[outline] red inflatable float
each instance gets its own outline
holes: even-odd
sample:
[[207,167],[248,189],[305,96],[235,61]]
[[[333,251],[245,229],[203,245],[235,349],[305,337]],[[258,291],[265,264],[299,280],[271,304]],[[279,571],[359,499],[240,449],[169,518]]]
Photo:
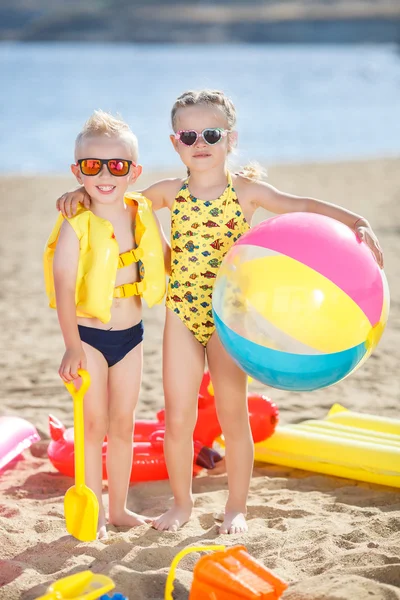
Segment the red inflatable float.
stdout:
[[[133,459],[131,475],[131,481],[136,482],[167,479],[168,475],[163,450],[163,442],[165,426],[164,421],[164,410],[160,410],[157,414],[157,420],[136,420],[133,444]],[[210,379],[209,374],[205,373],[199,393],[198,418],[194,433],[194,458],[193,473],[197,474],[203,469],[212,469],[221,458],[217,451],[211,449],[214,440],[221,435],[221,431],[216,412],[213,395],[210,391]],[[48,449],[48,457],[57,470],[68,476],[74,477],[74,439],[73,428],[66,429],[56,417],[49,415],[49,426],[51,439]],[[278,410],[275,404],[265,397],[253,394],[248,397],[250,420],[254,443],[267,439],[273,433],[278,420]],[[104,441],[102,450],[103,466],[103,478],[107,480],[106,465],[107,440]]]
[[[218,420],[210,376],[209,372],[205,372],[199,391],[198,406],[198,417],[194,432],[193,439],[202,442],[203,446],[211,447],[215,439],[221,435],[222,431]],[[279,413],[277,405],[265,396],[257,394],[248,394],[248,403],[249,419],[254,443],[260,442],[268,438],[273,434],[279,419]],[[157,417],[159,421],[164,421],[164,410],[157,412]]]

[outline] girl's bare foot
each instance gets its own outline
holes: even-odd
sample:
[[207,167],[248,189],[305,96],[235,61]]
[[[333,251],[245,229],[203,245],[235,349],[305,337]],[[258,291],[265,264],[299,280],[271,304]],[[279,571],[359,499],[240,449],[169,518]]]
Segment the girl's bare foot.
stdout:
[[165,513],[156,519],[152,521],[152,526],[156,529],[160,531],[176,531],[187,522],[190,518],[192,512],[193,502],[185,505],[175,505]]
[[233,534],[244,533],[248,531],[248,527],[246,521],[245,515],[243,512],[235,511],[225,511],[224,519],[220,527],[220,534]]
[[135,513],[125,508],[121,513],[111,514],[110,512],[109,518],[109,522],[115,526],[120,527],[135,527],[150,523],[152,523],[152,519]]

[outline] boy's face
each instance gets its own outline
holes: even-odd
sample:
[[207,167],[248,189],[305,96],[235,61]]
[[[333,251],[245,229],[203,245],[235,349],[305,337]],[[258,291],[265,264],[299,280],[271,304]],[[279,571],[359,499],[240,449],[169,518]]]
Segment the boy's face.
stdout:
[[[106,164],[103,164],[99,173],[93,176],[82,174],[79,164],[71,164],[71,169],[77,180],[84,186],[92,201],[104,204],[111,204],[122,199],[129,185],[134,182],[140,176],[142,169],[141,165],[136,165],[134,160],[127,174],[123,176],[116,176],[111,174]],[[110,138],[100,135],[83,139],[76,151],[76,159],[120,159],[133,160],[131,145],[121,137]]]

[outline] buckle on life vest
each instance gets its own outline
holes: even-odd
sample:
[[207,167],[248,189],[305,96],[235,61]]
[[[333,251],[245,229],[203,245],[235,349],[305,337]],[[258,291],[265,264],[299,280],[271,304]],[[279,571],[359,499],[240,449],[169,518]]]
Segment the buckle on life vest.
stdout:
[[138,262],[142,258],[144,253],[142,248],[135,248],[120,254],[119,257],[118,268],[122,268],[130,265],[135,262]]
[[114,298],[121,298],[134,296],[138,295],[142,295],[144,289],[143,282],[135,282],[133,283],[129,283],[118,286],[114,288],[114,295],[113,293]]

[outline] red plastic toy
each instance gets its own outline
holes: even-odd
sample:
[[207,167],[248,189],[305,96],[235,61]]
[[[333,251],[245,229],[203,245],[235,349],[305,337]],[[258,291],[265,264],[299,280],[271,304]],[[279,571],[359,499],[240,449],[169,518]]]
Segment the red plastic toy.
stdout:
[[[139,422],[135,426],[135,433],[133,441],[133,459],[130,480],[134,482],[169,479],[163,451],[163,439],[164,435],[163,424],[153,421],[150,428],[150,422]],[[56,417],[49,415],[49,424],[51,441],[48,447],[48,457],[56,469],[65,475],[74,477],[74,432],[72,427],[67,429]],[[194,458],[193,473],[198,474],[203,468],[212,469],[221,458],[218,452],[206,447],[196,440],[194,446]],[[107,443],[105,439],[102,449],[103,479],[107,479],[106,463]]]
[[[163,443],[165,426],[164,419],[164,410],[160,410],[157,414],[157,420],[136,420],[133,444],[133,462],[130,480],[134,482],[167,479],[168,475],[163,450]],[[198,418],[194,433],[194,458],[193,473],[198,474],[203,468],[212,469],[221,458],[218,452],[211,449],[214,440],[221,435],[221,428],[218,421],[213,395],[210,391],[210,376],[206,371],[200,388]],[[73,428],[66,429],[56,417],[49,415],[49,426],[51,439],[48,449],[48,457],[57,470],[68,476],[74,477],[74,439]],[[278,410],[276,405],[265,397],[253,394],[248,397],[250,421],[254,442],[258,442],[266,439],[271,436],[278,421]],[[103,478],[107,480],[106,465],[107,439],[102,447],[103,469]]]
[[[222,431],[218,420],[210,376],[207,370],[203,377],[199,392],[198,405],[198,417],[194,432],[193,439],[202,442],[204,446],[211,447],[215,439],[221,435]],[[279,413],[277,405],[268,398],[258,394],[248,394],[248,405],[250,425],[254,443],[260,442],[270,437],[274,432],[279,420]],[[164,422],[164,410],[160,410],[157,414],[158,421]]]

